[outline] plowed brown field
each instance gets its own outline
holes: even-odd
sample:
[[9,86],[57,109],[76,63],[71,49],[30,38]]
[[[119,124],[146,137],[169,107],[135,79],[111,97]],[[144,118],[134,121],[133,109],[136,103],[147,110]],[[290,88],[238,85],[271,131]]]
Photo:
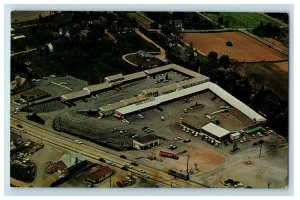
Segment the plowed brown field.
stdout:
[[[219,32],[217,33],[184,33],[183,38],[184,42],[188,43],[192,42],[194,48],[198,49],[198,50],[206,55],[211,51],[216,51],[219,56],[225,55],[229,55],[230,58],[240,61],[244,61],[248,62],[255,61],[270,61],[285,60],[289,58],[283,54],[247,35],[243,33],[239,32]],[[225,46],[227,41],[231,41],[233,45],[232,47]]]

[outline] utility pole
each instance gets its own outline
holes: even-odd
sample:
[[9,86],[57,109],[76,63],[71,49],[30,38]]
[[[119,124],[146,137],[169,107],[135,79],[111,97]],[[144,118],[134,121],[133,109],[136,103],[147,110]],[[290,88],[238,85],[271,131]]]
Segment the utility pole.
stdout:
[[268,185],[268,190],[270,187],[271,182],[269,180]]
[[262,148],[262,144],[261,142],[260,149],[259,158],[261,158],[261,152]]
[[110,172],[110,189],[111,187],[111,180],[112,172]]
[[187,160],[187,175],[189,175],[189,169],[188,171],[189,168],[188,167],[189,155],[188,153]]

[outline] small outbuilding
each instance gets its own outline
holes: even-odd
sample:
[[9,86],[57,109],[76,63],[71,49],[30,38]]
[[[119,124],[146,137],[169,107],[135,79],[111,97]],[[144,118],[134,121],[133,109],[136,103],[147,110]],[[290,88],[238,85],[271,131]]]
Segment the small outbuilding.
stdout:
[[158,136],[157,136],[154,134],[148,134],[150,135],[143,136],[139,138],[134,139],[133,142],[133,147],[139,150],[145,150],[151,148],[155,146],[159,146],[159,140]]
[[214,138],[215,140],[220,141],[220,142],[225,140],[228,139],[230,133],[231,132],[213,123],[209,123],[207,124],[201,128],[203,133],[209,136],[210,137]]

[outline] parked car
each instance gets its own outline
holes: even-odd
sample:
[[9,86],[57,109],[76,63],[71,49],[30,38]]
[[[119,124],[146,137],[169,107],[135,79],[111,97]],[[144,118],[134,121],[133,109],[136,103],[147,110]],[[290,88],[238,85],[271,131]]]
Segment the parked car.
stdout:
[[224,141],[224,145],[227,146],[228,146],[228,142],[226,141]]
[[252,145],[253,146],[257,146],[259,144],[257,142],[253,142]]
[[262,144],[266,142],[267,141],[261,140],[260,140],[256,143],[261,144]]
[[183,143],[188,143],[192,141],[189,139],[185,139],[184,138]]
[[224,185],[226,185],[226,186],[233,183],[234,181],[232,179],[228,179],[224,181]]
[[234,148],[229,152],[232,154],[237,152],[240,148],[236,147]]

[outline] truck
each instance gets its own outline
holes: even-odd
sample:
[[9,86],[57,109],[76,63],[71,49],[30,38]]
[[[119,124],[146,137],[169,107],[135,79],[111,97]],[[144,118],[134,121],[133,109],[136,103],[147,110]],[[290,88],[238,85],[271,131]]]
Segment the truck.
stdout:
[[172,169],[171,168],[168,172],[169,175],[173,175],[175,177],[180,178],[184,180],[189,180],[189,174],[188,173],[180,172],[176,170]]
[[159,156],[161,156],[171,158],[178,160],[179,158],[179,156],[173,153],[166,152],[162,151],[159,152]]

